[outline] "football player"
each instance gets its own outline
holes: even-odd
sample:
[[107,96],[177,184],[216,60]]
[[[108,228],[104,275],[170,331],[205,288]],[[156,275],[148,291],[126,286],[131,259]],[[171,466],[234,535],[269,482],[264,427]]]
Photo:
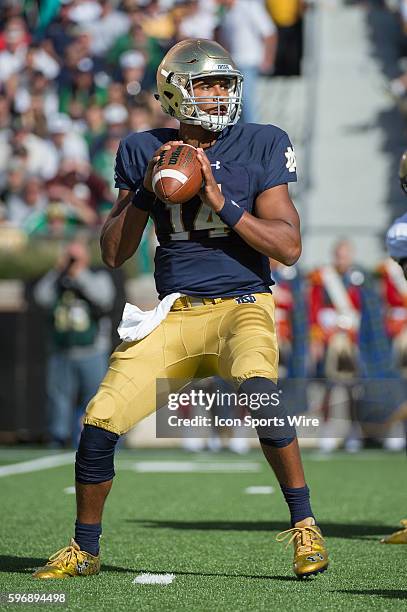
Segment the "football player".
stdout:
[[[387,234],[387,248],[390,255],[402,268],[404,275],[407,281],[407,213],[406,213],[394,221]],[[380,542],[386,544],[407,544],[407,519],[401,520],[402,529],[384,537]],[[401,159],[399,173],[400,183],[403,191],[407,196],[407,151],[405,151]],[[399,418],[406,418],[406,404],[402,405],[399,411]]]
[[[164,111],[180,121],[180,129],[157,129],[129,135],[120,143],[116,163],[116,186],[120,189],[117,202],[102,229],[101,248],[104,262],[111,267],[119,266],[136,252],[149,217],[153,218],[159,243],[155,258],[155,281],[161,303],[157,310],[154,329],[144,338],[122,343],[112,354],[109,369],[99,390],[88,406],[75,464],[77,509],[74,540],[34,573],[35,578],[58,578],[99,573],[100,566],[99,543],[103,507],[114,477],[113,454],[118,438],[156,408],[156,380],[165,379],[173,386],[177,380],[216,375],[233,381],[246,396],[262,393],[275,397],[278,361],[273,299],[270,288],[269,256],[286,265],[293,265],[301,255],[300,219],[288,193],[288,183],[296,180],[296,164],[293,148],[287,134],[275,126],[237,123],[241,112],[242,77],[228,53],[217,42],[189,39],[176,44],[163,59],[157,71],[158,98]],[[294,545],[294,572],[299,578],[327,570],[328,558],[324,541],[311,509],[309,492],[304,476],[295,430],[283,431],[278,427],[273,431],[258,430],[261,447],[280,484],[291,514],[291,528],[277,537],[279,541],[288,538]],[[183,205],[169,205],[157,199],[152,190],[152,171],[162,152],[181,142],[196,147],[205,183],[199,195]],[[258,416],[275,416],[278,410],[269,403]]]

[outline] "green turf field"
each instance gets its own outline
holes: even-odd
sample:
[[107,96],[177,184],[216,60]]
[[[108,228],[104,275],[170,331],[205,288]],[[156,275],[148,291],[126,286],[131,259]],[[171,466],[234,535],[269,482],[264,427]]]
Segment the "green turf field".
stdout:
[[[274,479],[259,452],[239,457],[227,453],[191,455],[180,451],[138,451],[120,451],[117,458],[117,476],[106,508],[102,543],[103,571],[99,576],[49,582],[33,581],[29,573],[47,557],[67,544],[72,533],[75,497],[63,490],[72,485],[73,468],[67,465],[27,473],[0,475],[0,592],[66,592],[68,600],[67,610],[166,610],[190,612],[280,610],[401,610],[407,601],[406,567],[407,546],[380,546],[379,537],[394,530],[400,518],[407,516],[405,477],[406,460],[404,455],[369,450],[356,456],[337,453],[325,459],[311,452],[304,454],[308,482],[311,488],[314,511],[328,539],[332,562],[327,573],[305,581],[297,581],[291,571],[292,550],[275,541],[275,534],[288,527],[286,508]],[[45,456],[46,451],[0,449],[0,467]],[[134,578],[143,572],[175,574],[175,580],[168,586],[133,584]],[[248,486],[274,485],[275,493],[250,495],[244,492]],[[36,606],[29,609],[63,609],[56,605]],[[13,605],[2,609],[25,608]],[[163,474],[162,469],[174,470]]]

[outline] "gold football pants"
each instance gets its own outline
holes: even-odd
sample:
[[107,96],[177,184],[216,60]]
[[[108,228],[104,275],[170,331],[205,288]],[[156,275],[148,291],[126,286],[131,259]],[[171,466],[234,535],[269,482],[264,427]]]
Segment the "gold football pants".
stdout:
[[118,434],[123,434],[156,409],[156,380],[167,379],[169,392],[175,392],[193,378],[216,376],[234,381],[237,385],[251,377],[264,377],[277,381],[278,350],[274,320],[274,300],[270,293],[253,294],[257,300],[253,303],[237,303],[235,298],[224,299],[218,303],[207,303],[196,306],[186,305],[187,298],[178,299],[165,320],[147,336],[139,341],[120,344],[112,354],[108,371],[97,393],[87,407],[84,423],[96,426]]

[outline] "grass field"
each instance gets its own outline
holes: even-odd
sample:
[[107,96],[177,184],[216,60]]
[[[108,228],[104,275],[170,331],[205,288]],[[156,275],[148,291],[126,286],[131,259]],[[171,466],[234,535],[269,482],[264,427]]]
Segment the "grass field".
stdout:
[[[329,544],[331,565],[327,573],[305,581],[297,581],[291,571],[292,551],[275,541],[275,534],[288,527],[286,508],[274,479],[260,454],[254,451],[242,458],[227,454],[192,456],[181,451],[123,450],[117,456],[117,476],[106,508],[102,544],[103,571],[99,576],[63,581],[33,581],[29,574],[51,554],[68,543],[71,536],[75,502],[74,495],[63,491],[72,484],[73,470],[71,464],[17,474],[0,475],[0,592],[66,592],[68,600],[67,610],[165,610],[194,612],[278,610],[401,610],[407,601],[406,568],[406,546],[380,546],[379,537],[394,530],[399,519],[407,515],[405,478],[406,460],[404,455],[369,450],[356,456],[336,453],[325,459],[314,453],[303,453],[315,511]],[[46,451],[1,449],[0,467],[46,456]],[[175,574],[175,580],[168,586],[133,584],[134,578],[143,572]],[[249,495],[244,491],[248,486],[273,485],[274,493]],[[36,610],[56,607],[35,605]],[[0,609],[13,609],[12,604]]]

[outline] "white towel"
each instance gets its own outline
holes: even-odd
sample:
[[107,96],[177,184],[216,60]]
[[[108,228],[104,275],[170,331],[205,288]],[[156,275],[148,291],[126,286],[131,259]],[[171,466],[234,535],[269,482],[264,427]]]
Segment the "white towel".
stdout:
[[142,339],[152,332],[166,317],[175,301],[182,296],[180,293],[172,293],[163,298],[154,310],[143,311],[136,306],[126,302],[121,321],[118,328],[118,333],[122,341],[127,342],[131,342]]

